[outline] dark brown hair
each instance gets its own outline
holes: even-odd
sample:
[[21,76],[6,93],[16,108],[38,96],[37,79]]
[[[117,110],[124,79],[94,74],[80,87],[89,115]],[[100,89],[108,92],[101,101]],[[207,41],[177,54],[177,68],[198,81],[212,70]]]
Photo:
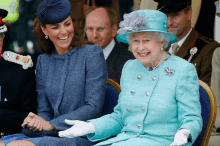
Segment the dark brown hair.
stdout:
[[[41,52],[42,53],[51,53],[55,48],[54,44],[53,43],[50,39],[45,39],[45,35],[40,27],[41,26],[45,28],[46,26],[46,24],[42,22],[38,19],[40,34],[38,40],[38,48]],[[70,44],[71,48],[76,47],[81,47],[87,44],[89,43],[84,39],[84,38],[80,36],[79,32],[77,30],[76,25],[75,25],[73,20],[72,20],[74,28],[74,36]]]
[[101,8],[105,9],[105,10],[107,13],[110,23],[111,27],[115,24],[117,25],[118,24],[117,19],[117,15],[116,11],[110,8],[106,7],[94,7],[90,9],[89,9],[87,13],[86,12],[86,17],[87,17],[89,13],[99,8]]

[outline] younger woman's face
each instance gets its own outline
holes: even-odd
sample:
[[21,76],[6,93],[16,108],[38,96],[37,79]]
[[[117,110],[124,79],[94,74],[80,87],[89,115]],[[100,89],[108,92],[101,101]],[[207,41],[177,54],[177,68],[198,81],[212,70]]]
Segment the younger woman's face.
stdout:
[[55,47],[58,54],[63,54],[68,52],[69,51],[69,47],[72,40],[74,36],[74,28],[72,20],[70,16],[68,16],[65,20],[59,23],[55,24],[46,24],[45,28],[43,27],[41,27],[44,34],[48,36],[49,38],[53,43]]
[[162,44],[161,42],[158,42],[157,38],[152,34],[154,33],[148,32],[140,32],[132,34],[131,41],[131,43],[132,51],[136,59],[143,63],[148,63],[152,61],[157,55],[160,50],[161,50]]

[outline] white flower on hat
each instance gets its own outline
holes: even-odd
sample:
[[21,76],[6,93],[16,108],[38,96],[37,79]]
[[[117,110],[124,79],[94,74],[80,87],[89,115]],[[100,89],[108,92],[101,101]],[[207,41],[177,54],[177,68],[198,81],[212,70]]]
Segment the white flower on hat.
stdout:
[[138,30],[147,29],[147,23],[146,21],[147,19],[143,12],[141,15],[137,12],[136,13],[124,14],[124,21],[121,21],[119,24],[120,29],[116,32],[119,34],[122,34],[127,32],[130,31],[134,31]]

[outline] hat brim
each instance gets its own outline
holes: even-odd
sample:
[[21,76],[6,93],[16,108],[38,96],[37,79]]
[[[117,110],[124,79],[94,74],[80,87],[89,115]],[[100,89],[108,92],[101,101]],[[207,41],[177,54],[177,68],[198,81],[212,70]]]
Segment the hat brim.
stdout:
[[160,9],[160,11],[166,14],[169,13],[175,13],[180,11],[184,9],[187,5],[188,4],[179,4],[177,5],[172,5],[166,6],[158,5],[158,8],[156,9]]
[[168,35],[169,39],[169,44],[171,44],[175,43],[178,39],[176,36],[176,35],[173,34],[165,31],[160,31],[153,29],[149,29],[147,30],[142,30],[132,31],[118,35],[116,38],[119,42],[128,43],[129,43],[127,35],[130,34],[137,32],[155,32],[164,33]]
[[7,10],[1,9],[0,10],[0,17],[5,18],[7,16],[8,12]]

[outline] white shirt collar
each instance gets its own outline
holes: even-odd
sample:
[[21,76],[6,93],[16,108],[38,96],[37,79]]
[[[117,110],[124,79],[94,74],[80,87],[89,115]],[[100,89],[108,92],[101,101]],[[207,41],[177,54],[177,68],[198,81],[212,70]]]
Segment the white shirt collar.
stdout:
[[103,53],[105,58],[106,61],[109,55],[113,49],[115,45],[115,40],[113,39],[110,44],[103,49]]
[[[177,43],[179,47],[177,48],[177,52],[186,39],[191,32],[192,31],[192,27],[189,32],[186,34],[188,35],[186,35],[179,41]],[[171,47],[170,47],[168,52],[172,54],[172,48],[173,44],[171,44]]]

